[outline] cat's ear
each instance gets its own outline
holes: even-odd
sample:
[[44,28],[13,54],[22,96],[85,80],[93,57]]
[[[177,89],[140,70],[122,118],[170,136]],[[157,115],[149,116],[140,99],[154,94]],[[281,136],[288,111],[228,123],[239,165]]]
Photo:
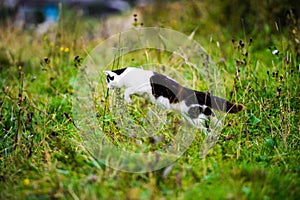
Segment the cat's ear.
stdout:
[[110,73],[110,71],[104,71],[105,75],[109,75]]

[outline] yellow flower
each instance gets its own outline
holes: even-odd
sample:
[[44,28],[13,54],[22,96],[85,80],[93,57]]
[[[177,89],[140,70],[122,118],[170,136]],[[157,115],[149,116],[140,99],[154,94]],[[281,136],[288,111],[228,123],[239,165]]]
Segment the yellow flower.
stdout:
[[64,51],[64,47],[60,47],[60,51],[63,52]]
[[293,34],[296,34],[296,30],[294,28],[292,31]]
[[49,45],[51,47],[55,44],[52,42],[50,42]]
[[69,52],[69,48],[67,47],[64,49],[65,53],[68,53]]
[[30,180],[27,178],[26,177],[23,181],[23,183],[26,187],[27,186],[30,184]]
[[18,66],[18,69],[21,70],[22,70],[22,66]]

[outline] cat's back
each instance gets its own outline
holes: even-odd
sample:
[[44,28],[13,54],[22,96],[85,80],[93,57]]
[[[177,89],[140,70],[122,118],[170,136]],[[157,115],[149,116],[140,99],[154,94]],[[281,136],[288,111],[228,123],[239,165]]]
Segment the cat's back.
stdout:
[[124,77],[125,78],[130,82],[135,82],[133,83],[149,81],[150,77],[153,76],[153,72],[151,71],[138,68],[132,67],[127,67],[126,72],[127,70],[127,72]]
[[127,67],[124,73],[123,79],[127,86],[128,87],[132,86],[136,86],[145,84],[149,84],[150,82],[150,77],[153,76],[154,73],[152,71],[141,69],[142,68]]

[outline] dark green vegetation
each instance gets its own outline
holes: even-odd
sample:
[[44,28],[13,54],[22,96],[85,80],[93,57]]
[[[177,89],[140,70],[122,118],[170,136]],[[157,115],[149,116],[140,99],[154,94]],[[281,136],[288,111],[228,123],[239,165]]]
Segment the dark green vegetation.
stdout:
[[[73,123],[72,117],[72,81],[76,76],[82,60],[97,43],[105,39],[97,36],[99,31],[105,35],[105,30],[96,20],[79,18],[72,12],[64,12],[58,26],[45,35],[33,35],[32,30],[19,30],[12,26],[4,26],[0,28],[0,115],[0,199],[7,199],[146,199],[300,199],[300,185],[299,84],[299,45],[300,37],[299,20],[294,12],[282,2],[280,12],[283,18],[278,18],[277,11],[269,12],[266,5],[261,5],[261,20],[254,23],[246,16],[232,16],[224,14],[222,4],[211,14],[212,8],[207,10],[208,4],[190,1],[184,5],[179,2],[170,3],[161,8],[144,9],[138,17],[142,14],[144,26],[160,25],[190,34],[195,30],[194,38],[207,50],[222,72],[227,92],[227,98],[244,104],[246,110],[236,115],[227,115],[221,137],[205,158],[199,158],[199,145],[202,139],[201,133],[168,173],[166,169],[144,174],[130,174],[108,168],[85,152],[81,146],[80,133]],[[245,21],[239,27],[237,22],[233,21],[234,27],[228,24],[237,17],[245,17]],[[135,56],[131,63],[139,64],[144,62],[145,58]],[[189,79],[188,69],[181,68],[177,75],[181,73]],[[215,16],[224,15],[229,18],[227,22],[217,20]],[[135,106],[133,114],[139,117],[139,108]],[[196,83],[195,88],[201,89],[201,83]],[[159,10],[174,10],[174,12],[159,12]],[[102,94],[99,104],[105,100]],[[241,9],[246,9],[244,4]]]

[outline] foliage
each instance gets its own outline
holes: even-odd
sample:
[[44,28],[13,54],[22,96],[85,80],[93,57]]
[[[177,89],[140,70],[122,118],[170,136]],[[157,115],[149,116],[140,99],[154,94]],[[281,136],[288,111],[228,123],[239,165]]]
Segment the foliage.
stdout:
[[[145,26],[156,25],[172,28],[189,34],[196,29],[194,38],[204,46],[223,74],[228,99],[245,104],[245,110],[240,114],[227,116],[221,136],[214,148],[203,158],[199,157],[199,145],[203,138],[199,135],[182,157],[173,165],[158,171],[141,174],[132,174],[118,171],[105,166],[90,155],[86,153],[81,144],[80,132],[72,121],[72,106],[73,88],[71,83],[80,68],[80,64],[88,51],[101,39],[90,34],[101,29],[93,19],[79,18],[76,13],[65,11],[57,27],[45,35],[36,35],[32,37],[33,32],[29,30],[20,30],[10,25],[0,29],[0,85],[2,91],[0,95],[0,183],[0,199],[160,199],[297,199],[300,195],[299,104],[299,25],[297,17],[290,12],[287,25],[278,30],[273,26],[274,22],[265,21],[264,26],[270,27],[262,30],[258,28],[249,33],[235,32],[220,25],[214,21],[206,3],[192,1],[186,8],[179,2],[167,3],[168,9],[184,10],[180,13],[168,14],[143,10]],[[142,114],[138,107],[148,105],[142,100],[136,99],[138,106],[129,107],[133,116],[139,119]],[[193,3],[206,6],[200,11],[207,21],[197,21],[199,17]],[[127,59],[138,65],[145,62],[145,56],[137,56]],[[112,125],[108,111],[105,116],[99,116],[100,121],[108,118],[107,128]],[[187,68],[177,68],[177,76],[190,72]],[[122,142],[124,138],[117,136],[117,129],[112,136]],[[214,16],[224,15],[222,8]],[[100,99],[99,107],[103,106],[104,99]],[[243,28],[250,29],[246,23]],[[200,27],[210,27],[204,30]],[[202,86],[198,83],[195,88]]]

